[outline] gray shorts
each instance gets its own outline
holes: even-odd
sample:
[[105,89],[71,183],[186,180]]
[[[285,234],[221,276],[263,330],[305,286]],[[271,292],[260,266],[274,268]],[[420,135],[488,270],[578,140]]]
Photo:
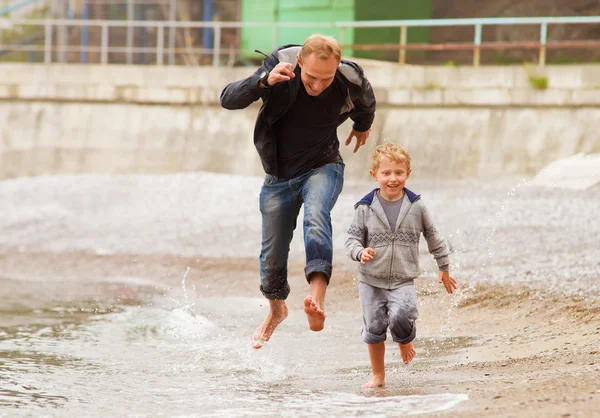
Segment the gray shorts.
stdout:
[[358,282],[358,289],[363,316],[364,325],[361,335],[364,342],[368,344],[374,344],[385,341],[388,327],[394,341],[401,344],[406,344],[412,341],[416,335],[415,321],[418,317],[417,301],[415,287],[411,284],[389,290],[375,287],[363,282]]

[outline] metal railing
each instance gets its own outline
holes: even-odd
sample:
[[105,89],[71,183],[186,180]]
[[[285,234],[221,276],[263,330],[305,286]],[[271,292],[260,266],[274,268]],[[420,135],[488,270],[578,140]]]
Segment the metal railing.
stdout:
[[32,6],[38,3],[42,3],[43,0],[22,0],[18,1],[3,1],[5,2],[0,1],[0,16],[3,16],[27,7],[28,6]]
[[[109,53],[124,53],[128,54],[153,53],[156,57],[155,63],[163,66],[165,54],[169,56],[168,64],[175,64],[174,55],[179,53],[212,54],[212,66],[221,66],[221,57],[231,54],[231,50],[221,46],[222,33],[223,29],[256,28],[272,28],[273,48],[278,45],[279,29],[284,26],[288,28],[335,29],[339,30],[339,41],[344,49],[367,50],[399,50],[399,63],[406,64],[406,52],[410,50],[444,50],[448,51],[473,50],[473,65],[479,66],[481,50],[490,49],[538,49],[538,65],[546,65],[546,51],[550,48],[600,48],[600,40],[562,41],[548,41],[548,26],[570,24],[600,24],[600,16],[577,16],[570,17],[475,18],[463,19],[399,20],[381,21],[323,22],[279,22],[275,23],[255,22],[208,22],[105,20],[49,19],[38,20],[18,19],[8,19],[9,26],[31,26],[44,28],[44,45],[0,45],[0,50],[15,51],[44,52],[44,63],[53,63],[53,53],[77,52],[83,55],[89,52],[99,52],[101,64],[109,64]],[[419,44],[411,44],[406,41],[409,28],[418,27],[441,27],[471,26],[475,29],[473,43]],[[539,39],[525,42],[482,42],[482,27],[490,25],[539,25]],[[344,40],[347,29],[368,28],[389,28],[394,27],[399,28],[399,40],[398,44],[372,45],[347,45]],[[135,28],[155,29],[156,37],[155,47],[137,47],[129,44],[123,47],[109,46],[109,31],[113,28],[125,28],[129,31]],[[100,28],[100,46],[78,45],[68,45],[54,42],[53,34],[56,29],[66,27]],[[208,49],[195,47],[175,48],[175,29],[205,29],[213,29],[213,47]],[[165,48],[165,31],[168,31],[168,44]]]

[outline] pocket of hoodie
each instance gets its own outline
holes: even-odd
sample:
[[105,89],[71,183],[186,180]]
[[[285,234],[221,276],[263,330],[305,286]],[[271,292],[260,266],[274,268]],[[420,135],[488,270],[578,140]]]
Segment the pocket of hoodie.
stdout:
[[370,261],[364,264],[359,263],[358,270],[367,274],[382,276],[386,276],[389,272],[390,265],[392,254],[391,245],[387,243],[384,243],[377,245],[372,244],[369,246],[375,250],[375,257]]
[[416,249],[412,246],[395,243],[396,248],[393,269],[396,273],[398,275],[402,277],[415,277],[419,275],[418,256]]

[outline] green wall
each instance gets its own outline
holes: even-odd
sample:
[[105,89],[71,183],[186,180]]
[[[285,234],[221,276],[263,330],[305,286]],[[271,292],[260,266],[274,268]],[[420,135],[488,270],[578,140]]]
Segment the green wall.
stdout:
[[[432,19],[432,0],[356,0],[356,21],[377,20]],[[354,34],[355,44],[385,44],[400,43],[400,28],[356,28]],[[430,27],[409,27],[407,31],[407,43],[430,43]],[[365,58],[398,61],[398,51],[356,51],[354,56]],[[423,52],[409,52],[409,54],[423,54]]]
[[[242,0],[242,22],[322,22],[380,20],[421,19],[430,19],[432,15],[432,0]],[[260,55],[254,52],[255,48],[267,53],[277,46],[292,43],[301,44],[305,38],[314,33],[321,33],[333,36],[343,44],[398,44],[400,37],[400,28],[368,28],[350,29],[307,27],[287,27],[283,25],[277,29],[247,27],[241,29],[241,41],[242,57],[260,60]],[[398,51],[355,51],[345,48],[344,55],[375,59],[398,60]],[[408,28],[408,42],[417,43],[428,43],[430,39],[430,28]],[[410,54],[424,54],[421,52],[414,52]]]
[[[242,22],[317,22],[354,21],[354,0],[242,0]],[[305,38],[314,33],[320,33],[333,36],[344,44],[352,44],[354,41],[353,30],[345,30],[343,34],[341,30],[337,28],[301,27],[287,27],[283,25],[278,30],[258,28],[241,28],[241,42],[242,56],[249,58],[259,58],[259,55],[253,52],[256,48],[268,54],[276,46],[292,43],[301,44]],[[352,55],[352,50],[345,50],[344,55],[348,56]]]

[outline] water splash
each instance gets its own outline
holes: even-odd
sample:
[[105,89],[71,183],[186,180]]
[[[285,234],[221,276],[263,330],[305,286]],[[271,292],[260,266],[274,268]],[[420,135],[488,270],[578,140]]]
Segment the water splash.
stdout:
[[511,200],[517,196],[520,188],[527,184],[527,180],[523,179],[516,186],[511,188],[506,194],[504,199],[501,203],[499,209],[494,213],[493,220],[489,233],[484,238],[483,243],[485,258],[470,279],[470,284],[467,285],[460,282],[461,274],[466,272],[463,266],[470,264],[463,260],[464,257],[469,257],[472,252],[467,246],[468,239],[463,238],[461,229],[456,229],[455,232],[448,235],[448,240],[456,246],[453,250],[451,261],[450,271],[456,276],[458,284],[458,289],[452,294],[450,303],[445,309],[444,320],[441,322],[439,331],[442,336],[450,335],[456,331],[452,326],[452,318],[454,313],[463,301],[473,294],[477,293],[477,284],[485,280],[485,275],[491,261],[495,255],[495,248],[502,240],[498,241],[496,238],[497,231],[501,223],[505,218],[510,206]]

